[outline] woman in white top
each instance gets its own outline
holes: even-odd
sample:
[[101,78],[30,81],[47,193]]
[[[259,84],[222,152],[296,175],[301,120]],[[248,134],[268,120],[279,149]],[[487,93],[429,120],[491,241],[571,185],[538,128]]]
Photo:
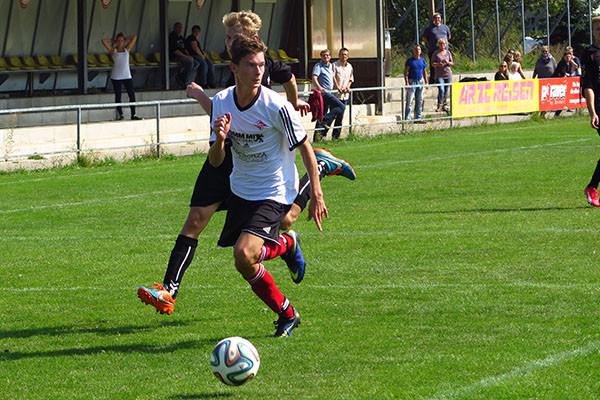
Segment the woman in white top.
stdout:
[[[115,102],[120,104],[122,87],[124,85],[128,94],[130,102],[135,102],[135,95],[130,68],[129,63],[129,59],[130,51],[137,39],[136,35],[125,37],[123,33],[118,33],[115,39],[103,39],[102,43],[109,52],[112,57],[114,64],[111,74],[111,79],[115,93]],[[135,114],[135,106],[131,106],[131,120],[139,120],[142,119]],[[118,115],[117,120],[124,120],[122,109],[119,105],[117,108]],[[125,46],[125,41],[129,42]]]

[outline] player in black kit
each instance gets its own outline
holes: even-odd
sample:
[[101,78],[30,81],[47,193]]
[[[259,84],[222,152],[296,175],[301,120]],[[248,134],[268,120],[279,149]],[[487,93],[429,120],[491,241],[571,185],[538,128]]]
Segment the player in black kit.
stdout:
[[[592,30],[594,41],[593,45],[586,49],[581,59],[583,67],[583,74],[581,80],[581,86],[587,102],[587,106],[589,113],[591,126],[600,134],[600,121],[597,113],[600,108],[600,17],[594,17],[592,20]],[[600,203],[598,193],[598,186],[600,182],[600,159],[592,176],[591,180],[585,190],[588,203],[596,207],[600,207]]]

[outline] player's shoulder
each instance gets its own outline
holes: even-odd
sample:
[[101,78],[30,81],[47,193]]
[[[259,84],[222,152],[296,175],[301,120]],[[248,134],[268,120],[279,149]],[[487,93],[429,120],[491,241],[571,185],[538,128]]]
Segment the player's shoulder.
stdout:
[[233,95],[233,92],[235,88],[235,86],[231,86],[218,92],[214,95],[213,99],[222,100],[226,99],[228,97]]
[[265,86],[261,86],[261,94],[262,100],[265,106],[276,111],[277,111],[287,103],[287,99],[279,93],[270,88]]

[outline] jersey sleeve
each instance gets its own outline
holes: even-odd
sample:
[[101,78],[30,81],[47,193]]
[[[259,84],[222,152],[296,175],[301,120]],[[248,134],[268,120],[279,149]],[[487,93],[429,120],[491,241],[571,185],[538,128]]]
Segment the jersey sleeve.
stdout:
[[292,77],[292,72],[290,66],[286,64],[276,60],[272,60],[271,68],[270,73],[270,80],[277,83],[282,84],[290,81]]
[[582,68],[581,87],[582,93],[584,89],[593,89],[594,85],[593,84],[593,75],[594,67],[591,52],[585,51],[582,57],[583,63]]
[[279,115],[277,119],[278,126],[283,133],[287,141],[288,147],[291,152],[293,150],[302,144],[307,140],[307,136],[306,132],[300,123],[300,119],[290,103],[286,101],[286,104],[281,107],[278,112]]

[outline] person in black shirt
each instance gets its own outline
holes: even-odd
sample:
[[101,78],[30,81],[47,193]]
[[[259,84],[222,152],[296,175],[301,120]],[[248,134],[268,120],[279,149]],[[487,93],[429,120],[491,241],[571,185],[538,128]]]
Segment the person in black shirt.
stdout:
[[185,49],[199,64],[198,70],[199,84],[204,88],[215,88],[214,71],[213,63],[206,57],[202,49],[198,40],[201,30],[200,25],[194,25],[192,28],[192,32],[185,40]]
[[498,81],[501,80],[508,80],[508,65],[506,61],[502,61],[499,65],[499,68],[495,75],[494,80]]
[[[586,49],[581,58],[583,66],[583,74],[581,80],[581,88],[586,99],[590,120],[591,127],[597,130],[600,136],[600,120],[596,111],[600,109],[600,17],[594,17],[592,20],[592,31],[594,40],[593,45]],[[584,191],[589,204],[596,207],[600,207],[600,202],[598,196],[598,186],[600,182],[600,160],[599,160],[591,179]]]
[[188,52],[185,47],[185,42],[182,35],[183,29],[183,25],[179,22],[175,22],[173,31],[169,35],[169,57],[171,61],[176,61],[183,67],[183,71],[177,77],[178,82],[185,88],[190,83],[194,80],[195,74],[199,66],[199,64]]

